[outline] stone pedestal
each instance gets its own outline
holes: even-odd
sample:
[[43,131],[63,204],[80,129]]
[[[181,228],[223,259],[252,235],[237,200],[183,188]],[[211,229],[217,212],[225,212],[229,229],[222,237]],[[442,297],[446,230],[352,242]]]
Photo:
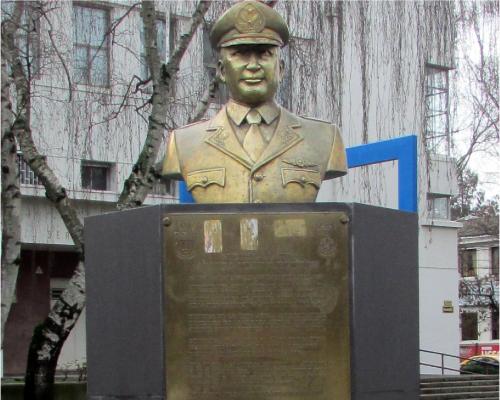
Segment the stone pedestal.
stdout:
[[85,223],[87,295],[88,398],[94,400],[119,398],[185,400],[221,399],[256,400],[309,400],[418,399],[418,312],[417,217],[413,214],[356,204],[317,203],[313,204],[169,205],[149,207],[88,218]]

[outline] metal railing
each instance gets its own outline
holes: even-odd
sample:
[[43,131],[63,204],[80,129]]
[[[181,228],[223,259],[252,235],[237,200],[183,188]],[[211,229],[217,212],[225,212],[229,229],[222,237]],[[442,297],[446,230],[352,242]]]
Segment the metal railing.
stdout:
[[431,354],[440,355],[440,365],[432,364],[421,362],[420,363],[421,366],[426,366],[436,368],[441,370],[441,375],[444,375],[445,370],[450,371],[459,372],[462,374],[466,374],[475,375],[476,373],[453,368],[445,367],[445,357],[451,357],[449,358],[459,359],[459,362],[470,360],[477,364],[487,366],[493,367],[498,367],[498,365],[488,362],[479,360],[475,360],[467,357],[463,357],[445,353],[420,349],[418,350],[421,352]]

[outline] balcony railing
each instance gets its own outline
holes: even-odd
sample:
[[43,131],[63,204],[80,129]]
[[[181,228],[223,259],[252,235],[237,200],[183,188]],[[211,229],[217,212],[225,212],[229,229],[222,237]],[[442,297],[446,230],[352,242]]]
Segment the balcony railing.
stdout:
[[34,171],[30,168],[28,164],[24,159],[21,154],[17,154],[17,160],[19,175],[19,183],[23,185],[42,185],[42,184],[38,177],[35,175]]

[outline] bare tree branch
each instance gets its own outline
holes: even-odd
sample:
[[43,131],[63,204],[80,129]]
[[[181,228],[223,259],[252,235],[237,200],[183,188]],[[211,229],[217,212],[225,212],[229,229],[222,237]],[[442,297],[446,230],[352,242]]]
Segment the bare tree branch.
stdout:
[[48,33],[49,38],[53,48],[64,69],[68,83],[68,102],[71,102],[73,97],[73,90],[71,76],[67,65],[54,40],[53,35],[53,26],[50,19],[44,11],[43,16],[49,26]]
[[205,114],[210,104],[210,99],[214,98],[218,90],[219,86],[218,78],[214,78],[205,90],[194,111],[191,117],[189,118],[188,123],[191,123],[200,120]]
[[181,36],[180,41],[176,49],[173,53],[165,67],[164,65],[162,78],[165,82],[168,90],[170,87],[170,82],[173,76],[175,75],[179,68],[180,63],[198,27],[203,21],[204,16],[210,6],[210,1],[200,0],[191,18],[191,24],[187,32]]
[[197,6],[192,16],[191,24],[187,34],[182,36],[177,48],[173,53],[167,65],[161,65],[156,44],[156,28],[155,24],[156,12],[153,1],[142,1],[142,12],[145,40],[146,58],[153,82],[153,94],[151,98],[152,110],[148,120],[148,131],[145,142],[138,159],[125,183],[117,205],[118,209],[125,209],[135,207],[142,204],[156,180],[154,168],[166,126],[166,119],[168,107],[168,100],[167,95],[179,66],[181,60],[198,28],[203,21],[204,16],[211,3],[207,1],[200,1]]

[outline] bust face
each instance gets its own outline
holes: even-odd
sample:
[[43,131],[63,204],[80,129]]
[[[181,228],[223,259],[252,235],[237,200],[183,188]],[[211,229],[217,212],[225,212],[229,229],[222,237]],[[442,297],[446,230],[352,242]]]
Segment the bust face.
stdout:
[[271,45],[262,45],[245,44],[226,47],[221,49],[220,53],[219,68],[219,77],[227,85],[231,98],[241,103],[251,106],[255,106],[265,102],[274,98],[280,81],[282,76],[282,65],[279,59],[279,47]]

